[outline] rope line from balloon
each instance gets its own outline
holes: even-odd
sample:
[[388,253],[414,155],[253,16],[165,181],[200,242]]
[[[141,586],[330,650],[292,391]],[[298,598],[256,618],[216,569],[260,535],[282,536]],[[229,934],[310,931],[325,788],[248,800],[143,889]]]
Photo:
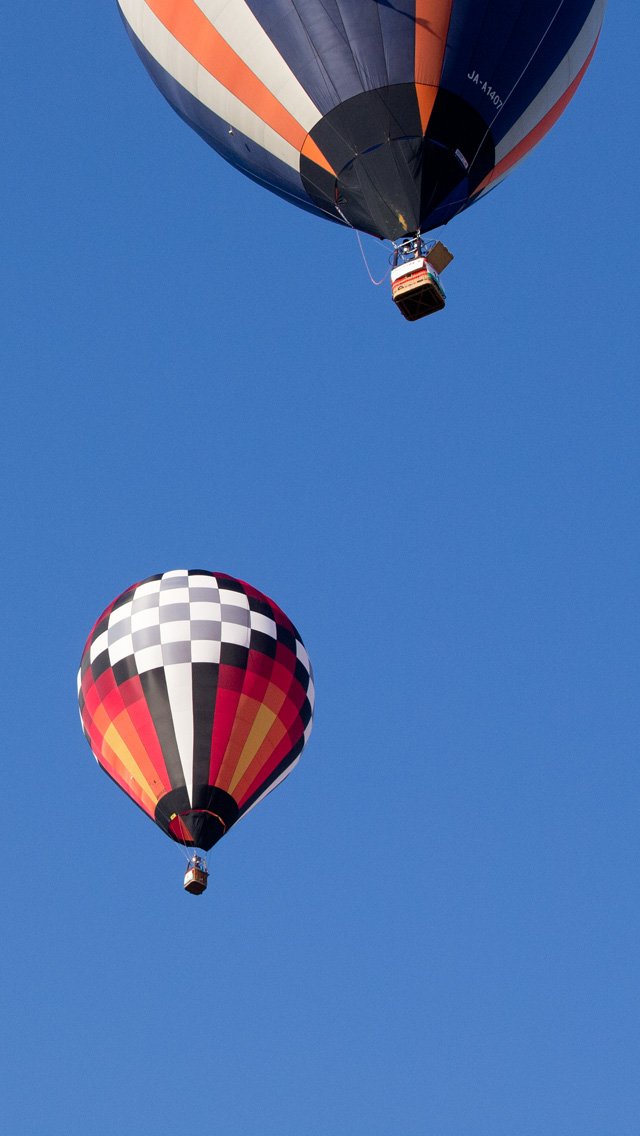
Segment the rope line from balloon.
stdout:
[[[182,846],[183,853],[187,861],[187,865],[190,862],[190,858],[187,846],[185,837],[181,835],[179,841],[179,845]],[[179,831],[181,832],[185,829],[181,822]],[[180,817],[177,818],[180,820]]]
[[353,229],[356,234],[363,260],[371,282],[376,286],[381,285],[386,279],[390,271],[390,267],[380,280],[374,279],[368,264],[360,236],[359,231],[352,224],[344,214],[336,202],[335,208],[346,224]]

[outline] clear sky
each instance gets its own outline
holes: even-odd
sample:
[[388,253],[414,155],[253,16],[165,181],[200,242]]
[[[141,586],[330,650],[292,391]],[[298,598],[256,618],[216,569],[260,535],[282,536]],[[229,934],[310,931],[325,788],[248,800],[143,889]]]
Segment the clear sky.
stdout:
[[[638,19],[634,0],[611,0],[595,61],[573,103],[547,140],[501,188],[445,230],[456,260],[446,272],[447,310],[412,327],[401,319],[385,286],[371,287],[353,233],[305,215],[244,179],[207,148],[163,102],[132,51],[114,4],[21,2],[5,12],[2,61],[4,159],[1,228],[3,813],[0,1086],[3,1131],[12,1136],[437,1136],[636,1136],[640,1132],[638,998],[638,553]],[[85,637],[106,603],[137,579],[180,566],[237,574],[276,599],[300,630],[316,670],[317,714],[311,741],[295,773],[212,852],[210,891],[199,900],[182,893],[183,854],[100,773],[79,728],[74,681]],[[374,275],[386,271],[386,253],[372,239],[365,242]]]

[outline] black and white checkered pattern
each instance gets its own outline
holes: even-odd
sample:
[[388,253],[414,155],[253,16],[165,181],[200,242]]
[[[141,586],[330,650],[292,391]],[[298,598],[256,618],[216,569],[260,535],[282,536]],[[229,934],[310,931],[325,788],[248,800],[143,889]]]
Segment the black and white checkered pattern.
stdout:
[[[220,663],[221,644],[232,644],[249,649],[253,630],[278,640],[277,623],[265,614],[251,609],[249,599],[245,593],[225,586],[226,581],[210,575],[189,575],[186,570],[176,570],[142,583],[125,595],[109,614],[106,627],[101,630],[90,645],[89,661],[92,665],[104,651],[108,652],[109,665],[113,666],[125,658],[134,657],[138,674],[160,667],[193,662]],[[307,654],[301,642],[296,639],[296,654],[306,669],[311,670]]]

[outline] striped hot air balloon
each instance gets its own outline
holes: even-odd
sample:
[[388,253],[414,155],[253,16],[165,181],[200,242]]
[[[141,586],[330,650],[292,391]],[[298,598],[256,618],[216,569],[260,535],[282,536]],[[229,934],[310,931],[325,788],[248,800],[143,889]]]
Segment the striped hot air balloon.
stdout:
[[231,826],[286,777],[297,762],[311,731],[314,695],[311,664],[299,634],[280,608],[255,588],[226,574],[180,570],[157,575],[129,588],[103,612],[87,639],[77,681],[82,728],[99,765],[170,838],[188,846],[209,850]]
[[219,153],[248,176],[309,211],[392,240],[440,225],[475,201],[505,177],[544,136],[570,101],[590,62],[601,26],[606,0],[118,0],[133,45],[156,84],[181,117]]

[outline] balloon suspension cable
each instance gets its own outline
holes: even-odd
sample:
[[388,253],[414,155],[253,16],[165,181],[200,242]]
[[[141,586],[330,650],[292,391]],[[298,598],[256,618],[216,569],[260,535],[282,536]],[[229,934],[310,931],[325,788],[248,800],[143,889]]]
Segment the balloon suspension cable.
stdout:
[[179,845],[181,848],[188,864],[190,861],[189,851],[184,836],[181,836],[179,843]]
[[372,284],[379,286],[385,281],[390,271],[390,267],[385,273],[383,277],[379,280],[374,279],[369,266],[358,230],[355,230],[363,260]]
[[391,241],[393,251],[390,253],[389,260],[390,265],[393,266],[395,258],[398,254],[405,253],[414,257],[418,254],[418,248],[424,255],[424,251],[429,252],[437,242],[437,229],[435,232],[436,235],[427,240],[423,238],[421,231],[417,230],[414,234],[399,238]]
[[352,224],[344,214],[336,202],[336,209],[339,214],[347,225],[352,228],[356,234],[363,260],[372,284],[379,286],[385,281],[390,271],[390,267],[380,280],[375,280],[371,272],[363,247],[359,231]]
[[565,0],[560,0],[557,8],[541,38],[523,69],[489,124],[485,133],[469,165],[467,172],[467,177],[475,163],[487,137],[492,129],[497,119],[518,86],[541,47],[550,31],[564,5]]

